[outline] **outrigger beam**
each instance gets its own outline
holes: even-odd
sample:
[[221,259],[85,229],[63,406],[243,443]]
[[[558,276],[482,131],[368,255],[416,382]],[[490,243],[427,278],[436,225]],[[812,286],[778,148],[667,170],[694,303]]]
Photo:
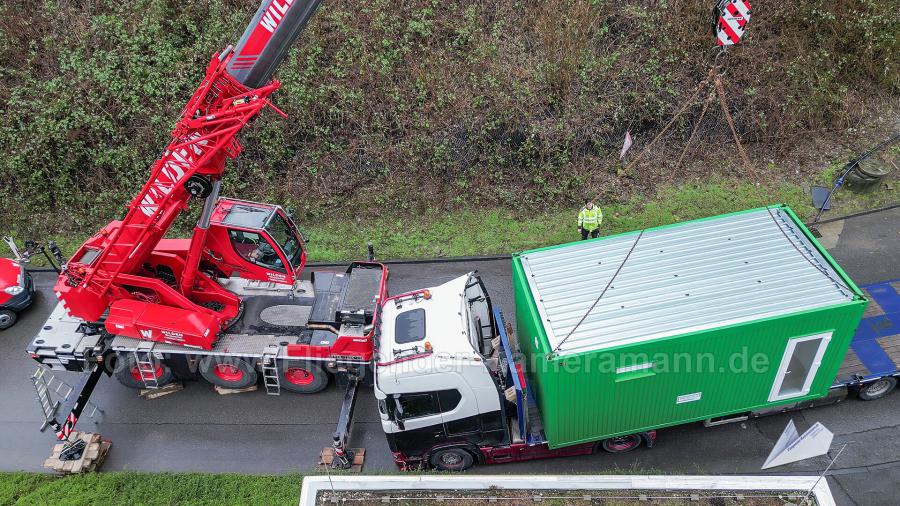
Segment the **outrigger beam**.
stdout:
[[47,420],[47,424],[54,429],[58,440],[63,441],[68,439],[90,398],[100,378],[105,372],[102,361],[93,365],[91,369],[83,374],[73,389],[78,392],[78,397],[71,396],[65,401],[60,412],[68,414],[62,424],[55,418]]
[[348,379],[336,429],[333,436],[333,459],[331,465],[332,469],[347,469],[351,468],[354,456],[352,451],[345,448],[349,438],[350,427],[355,406],[356,396],[359,385],[359,377],[355,374],[351,374]]

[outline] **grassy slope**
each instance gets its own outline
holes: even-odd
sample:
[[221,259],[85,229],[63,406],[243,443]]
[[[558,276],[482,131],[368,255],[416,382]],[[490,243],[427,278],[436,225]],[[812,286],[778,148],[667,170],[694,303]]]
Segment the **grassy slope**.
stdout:
[[[364,258],[366,241],[372,241],[379,259],[427,258],[508,253],[576,240],[578,236],[575,225],[577,209],[554,211],[529,216],[514,209],[464,210],[466,209],[410,219],[385,216],[348,221],[337,219],[318,222],[308,221],[297,223],[310,237],[309,251],[312,262],[346,261]],[[624,203],[601,204],[604,214],[603,234],[607,234],[661,225],[777,203],[787,203],[805,219],[811,220],[815,214],[807,189],[785,183],[775,186],[758,186],[733,180],[721,180],[716,182],[665,188],[651,198],[636,198]],[[833,210],[824,215],[823,219],[893,204],[900,202],[900,194],[895,181],[890,189],[884,187],[873,192],[860,194],[842,190],[835,195]],[[72,254],[85,237],[81,234],[49,237],[58,242],[66,254]],[[833,177],[829,168],[820,177],[819,184],[825,184]],[[23,240],[29,237],[25,231],[13,231],[13,236]],[[39,258],[33,265],[42,265]]]
[[[313,225],[304,223],[311,239],[309,248],[312,261],[338,261],[364,257],[365,241],[372,240],[379,259],[424,258],[507,253],[575,240],[579,237],[576,228],[577,209],[553,212],[524,218],[515,216],[508,210],[491,209],[480,212],[464,210],[411,221],[383,217],[358,223],[329,222]],[[608,205],[601,204],[604,214],[603,235],[661,225],[778,203],[788,204],[805,219],[812,220],[815,214],[808,192],[799,186],[785,184],[777,187],[758,187],[752,184],[732,181],[665,188],[653,198]],[[822,219],[889,205],[900,201],[897,190],[884,189],[868,194],[858,195],[847,192],[835,196],[834,211],[825,214]]]
[[0,506],[14,505],[86,505],[101,504],[131,506],[136,505],[164,505],[181,504],[204,505],[288,505],[297,503],[302,477],[297,474],[270,476],[239,475],[233,474],[111,472],[60,478],[45,474],[17,472],[13,473],[0,473]]
[[[570,210],[584,193],[603,193],[607,202],[625,203],[640,195],[654,196],[666,182],[680,184],[741,174],[728,125],[715,102],[707,115],[699,102],[686,110],[634,170],[617,171],[619,150],[626,130],[635,138],[631,157],[646,147],[690,97],[712,63],[709,0],[670,1],[665,9],[647,9],[637,3],[590,0],[468,2],[327,0],[277,72],[283,86],[274,100],[290,117],[267,113],[240,135],[245,151],[228,165],[223,194],[286,204],[307,221],[342,215],[345,208],[369,218],[394,212],[410,218],[427,209],[516,208],[521,215]],[[156,0],[68,2],[40,0],[21,10],[16,2],[0,2],[0,110],[0,234],[19,227],[37,236],[91,232],[117,214],[146,180],[149,167],[169,140],[169,132],[213,51],[234,40],[257,5],[257,0]],[[715,63],[727,74],[723,84],[735,125],[761,178],[777,181],[805,181],[821,165],[816,158],[784,159],[795,146],[834,135],[851,153],[866,148],[847,133],[874,116],[895,117],[880,104],[895,105],[900,86],[898,11],[890,0],[767,2],[741,44]],[[676,163],[694,127],[699,128],[684,163]]]

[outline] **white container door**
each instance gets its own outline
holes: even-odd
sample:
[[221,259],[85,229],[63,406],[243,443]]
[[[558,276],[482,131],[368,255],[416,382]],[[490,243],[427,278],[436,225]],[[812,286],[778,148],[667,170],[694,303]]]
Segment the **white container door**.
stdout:
[[809,393],[813,381],[819,368],[827,346],[831,339],[832,331],[814,335],[789,339],[777,375],[768,399],[770,402],[805,396]]

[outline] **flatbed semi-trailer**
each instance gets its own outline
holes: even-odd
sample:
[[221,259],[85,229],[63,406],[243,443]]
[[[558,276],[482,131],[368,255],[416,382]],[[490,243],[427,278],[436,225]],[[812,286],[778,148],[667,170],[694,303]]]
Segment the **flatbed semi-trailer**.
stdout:
[[[709,426],[840,401],[852,393],[868,401],[892,391],[899,375],[900,299],[895,282],[857,288],[787,207],[779,206],[518,254],[513,261],[517,327],[515,335],[492,304],[482,282],[474,273],[435,287],[390,298],[383,305],[374,385],[384,430],[399,468],[427,466],[455,471],[472,465],[606,451],[623,452],[654,443],[658,429],[697,421]],[[864,318],[867,296],[874,300]]]

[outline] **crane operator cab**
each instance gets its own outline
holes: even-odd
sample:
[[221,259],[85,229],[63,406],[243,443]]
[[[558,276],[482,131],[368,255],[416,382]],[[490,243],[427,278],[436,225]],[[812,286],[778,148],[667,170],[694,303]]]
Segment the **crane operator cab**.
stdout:
[[207,262],[213,265],[226,276],[291,285],[299,278],[306,261],[306,255],[303,238],[289,216],[280,206],[223,198],[218,201],[210,221],[210,228],[204,255]]

